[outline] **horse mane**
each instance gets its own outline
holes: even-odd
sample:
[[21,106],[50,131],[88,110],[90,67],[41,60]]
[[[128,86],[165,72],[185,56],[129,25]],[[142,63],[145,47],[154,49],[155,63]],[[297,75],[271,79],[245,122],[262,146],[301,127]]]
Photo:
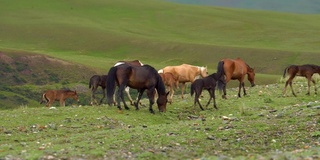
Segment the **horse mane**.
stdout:
[[163,94],[165,94],[165,86],[160,75],[159,75],[158,71],[153,68],[152,66],[146,64],[142,67],[146,67],[152,74],[151,76],[155,76],[156,78],[156,82],[157,80],[156,84],[156,88],[158,92],[158,93]]

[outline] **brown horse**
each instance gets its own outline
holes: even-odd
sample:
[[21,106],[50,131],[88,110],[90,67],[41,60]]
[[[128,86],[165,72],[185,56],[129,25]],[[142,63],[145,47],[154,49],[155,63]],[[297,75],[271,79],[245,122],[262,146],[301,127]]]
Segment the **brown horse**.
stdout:
[[41,104],[45,102],[47,107],[50,107],[54,101],[58,101],[60,102],[60,106],[65,106],[65,100],[68,98],[72,98],[76,101],[78,102],[79,101],[78,96],[76,91],[66,90],[48,90],[42,95],[42,99],[40,103]]
[[168,93],[166,95],[164,84],[160,76],[154,68],[148,65],[140,66],[135,66],[124,64],[110,68],[108,73],[107,84],[107,94],[108,104],[111,105],[112,99],[113,94],[114,95],[116,83],[119,87],[117,94],[117,103],[119,110],[121,110],[120,101],[120,97],[124,105],[125,109],[129,109],[124,100],[123,91],[126,86],[133,88],[138,90],[138,100],[134,104],[137,110],[139,109],[138,105],[144,91],[147,90],[148,94],[149,102],[149,112],[154,113],[152,106],[154,103],[155,88],[158,93],[157,105],[160,112],[166,112],[167,97]]
[[195,92],[194,106],[198,103],[201,109],[204,110],[202,106],[199,101],[199,98],[201,94],[203,89],[205,89],[209,91],[210,97],[206,107],[210,104],[212,98],[214,101],[214,105],[213,105],[215,109],[219,109],[216,107],[215,92],[216,84],[218,85],[218,89],[221,91],[225,85],[225,80],[224,76],[221,76],[215,73],[212,74],[204,78],[195,80],[191,85],[191,97]]
[[183,100],[184,96],[185,83],[190,82],[192,83],[198,76],[205,77],[207,76],[207,68],[205,67],[194,66],[187,64],[183,64],[179,66],[168,66],[158,71],[160,73],[165,73],[169,72],[178,77],[179,81],[179,83],[182,83],[181,90],[181,96]]
[[91,77],[89,83],[89,89],[91,89],[91,100],[90,104],[92,105],[95,104],[93,103],[98,104],[96,100],[96,99],[95,95],[94,95],[96,91],[99,86],[102,88],[103,96],[100,101],[99,104],[100,105],[105,97],[106,85],[107,75],[95,75]]
[[161,76],[163,83],[164,81],[165,86],[166,86],[169,88],[170,94],[168,103],[169,101],[170,105],[173,101],[174,89],[172,88],[178,88],[179,82],[178,77],[177,77],[171,73],[169,72],[165,72],[167,73],[159,73],[160,77]]
[[[133,60],[131,61],[119,61],[113,66],[116,66],[124,64],[135,66],[143,66],[143,63],[139,60]],[[134,105],[134,102],[131,96],[130,97],[129,89],[130,91],[130,87],[126,87],[125,90],[126,93],[129,99],[131,105]],[[115,103],[115,99],[114,97],[114,101]],[[136,101],[138,99],[137,97]]]
[[311,64],[307,64],[303,65],[292,65],[284,69],[283,77],[284,79],[287,72],[289,74],[289,78],[286,82],[285,87],[283,91],[283,95],[285,95],[286,91],[287,85],[290,84],[290,89],[291,87],[292,93],[295,97],[296,95],[292,87],[292,80],[293,80],[295,76],[299,76],[306,77],[308,81],[308,91],[307,95],[310,95],[310,81],[312,81],[315,87],[315,94],[317,94],[316,82],[315,81],[312,77],[314,73],[318,73],[320,76],[320,66],[315,65]]
[[[246,91],[244,85],[244,79],[246,74],[248,75],[248,79],[250,82],[252,87],[255,86],[254,80],[255,76],[255,72],[253,68],[252,68],[241,59],[239,58],[235,59],[224,59],[219,62],[218,65],[217,71],[218,75],[225,75],[226,83],[227,83],[231,80],[238,80],[239,82],[239,86],[238,97],[241,97],[240,93],[241,91],[241,86],[243,89],[244,95],[246,95]],[[223,92],[224,92],[223,98],[226,98],[226,84],[223,88]]]

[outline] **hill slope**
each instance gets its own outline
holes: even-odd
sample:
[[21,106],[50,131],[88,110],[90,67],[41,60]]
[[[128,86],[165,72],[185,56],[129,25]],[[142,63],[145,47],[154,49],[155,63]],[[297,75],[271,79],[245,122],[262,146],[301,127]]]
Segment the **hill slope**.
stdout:
[[267,10],[283,12],[301,13],[312,14],[319,14],[320,12],[320,2],[316,0],[280,0],[282,1],[276,0],[261,1],[253,0],[240,0],[242,1],[236,0],[196,0],[198,1],[190,0],[166,0],[169,1],[188,4],[205,5],[210,5],[221,6],[239,8],[243,8],[261,10]]
[[[316,63],[313,53],[318,54],[320,49],[320,38],[313,35],[319,35],[320,21],[319,15],[304,15],[277,13],[265,11],[256,11],[200,6],[189,6],[167,3],[160,1],[139,0],[134,2],[126,0],[108,1],[98,0],[88,1],[56,1],[44,2],[40,0],[27,1],[18,4],[13,1],[4,1],[5,5],[1,5],[0,9],[1,27],[0,33],[1,41],[0,48],[18,49],[47,54],[71,61],[106,70],[118,59],[140,59],[159,68],[169,64],[177,64],[183,62],[199,65],[206,65],[214,70],[218,60],[224,57],[241,57],[247,60],[249,64],[256,66],[260,73],[279,74],[278,70],[291,63]],[[198,55],[195,59],[193,55]],[[273,62],[275,58],[278,62]],[[275,64],[269,66],[271,62]],[[263,69],[268,67],[272,69]]]

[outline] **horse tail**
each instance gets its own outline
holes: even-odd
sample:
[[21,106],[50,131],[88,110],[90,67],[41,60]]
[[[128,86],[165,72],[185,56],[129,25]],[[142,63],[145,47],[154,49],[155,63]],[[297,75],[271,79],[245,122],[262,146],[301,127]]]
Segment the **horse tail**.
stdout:
[[283,78],[285,78],[286,73],[289,67],[287,67],[284,69]]
[[191,89],[190,92],[191,96],[193,96],[195,88],[195,84],[193,83],[192,82],[190,89]]
[[40,104],[44,103],[46,99],[48,102],[48,99],[46,97],[46,93],[44,93],[43,95],[42,93],[42,97],[40,103]]
[[92,79],[90,79],[89,84],[89,89],[91,89],[92,85]]
[[224,67],[224,61],[219,61],[217,68],[217,79],[218,77],[217,86],[219,87],[217,87],[219,91],[222,91],[223,88],[226,84],[226,80],[224,74],[225,76]]
[[110,69],[108,73],[106,84],[107,92],[107,101],[109,105],[111,105],[113,100],[113,98],[112,100],[115,91],[116,83],[116,75],[117,67],[114,67],[110,68]]
[[224,70],[224,66],[223,68],[224,64],[224,61],[220,61],[218,64],[217,69],[217,73],[219,80],[221,76],[222,77],[223,75],[223,78],[225,74]]

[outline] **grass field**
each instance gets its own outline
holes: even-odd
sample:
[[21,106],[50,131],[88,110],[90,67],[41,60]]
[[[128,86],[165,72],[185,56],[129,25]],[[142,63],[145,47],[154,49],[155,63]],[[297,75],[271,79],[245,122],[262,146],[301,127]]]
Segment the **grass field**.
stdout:
[[[54,1],[32,0],[26,1],[2,0],[0,7],[0,63],[1,67],[0,102],[0,159],[71,159],[75,158],[96,159],[227,159],[319,159],[320,132],[319,127],[319,97],[312,92],[311,96],[306,96],[306,81],[297,79],[294,86],[299,97],[293,97],[288,89],[287,97],[281,94],[285,82],[281,77],[284,68],[291,64],[319,63],[320,39],[319,35],[320,21],[319,15],[306,15],[205,6],[180,5],[156,0],[96,0],[86,1],[82,0]],[[223,58],[235,58],[240,57],[256,70],[256,87],[248,88],[248,97],[236,98],[238,82],[229,83],[228,100],[223,100],[218,95],[217,102],[219,110],[215,110],[210,107],[202,112],[198,106],[192,108],[193,98],[187,95],[185,100],[179,99],[178,92],[174,98],[174,103],[168,106],[166,113],[149,114],[147,107],[143,107],[138,111],[133,110],[120,112],[115,107],[103,106],[88,106],[90,93],[87,82],[92,74],[105,74],[116,61],[138,59],[159,69],[169,65],[178,65],[185,63],[208,67],[209,74],[215,72],[218,61]],[[43,90],[69,88],[79,91],[81,99],[79,104],[71,107],[72,101],[68,101],[68,107],[57,107],[50,109],[38,105]],[[209,94],[205,93],[201,103],[206,103]],[[143,98],[143,103],[148,104],[147,100]]]
[[[152,107],[157,111],[154,115],[149,112],[147,107],[141,107],[137,112],[132,105],[131,110],[119,112],[116,107],[100,106],[55,107],[50,109],[44,107],[34,108],[27,106],[21,106],[17,109],[0,111],[1,128],[0,141],[0,157],[7,158],[37,159],[41,158],[48,159],[52,158],[63,159],[81,158],[88,159],[199,159],[271,159],[320,159],[320,141],[319,118],[320,114],[318,97],[313,91],[311,96],[305,96],[306,90],[306,83],[300,82],[294,85],[299,97],[293,97],[289,91],[286,96],[282,96],[282,90],[283,84],[261,85],[248,89],[248,96],[237,99],[237,89],[228,89],[228,100],[223,100],[219,94],[217,98],[217,105],[220,110],[213,110],[212,102],[203,112],[198,106],[193,107],[193,97],[186,95],[186,99],[182,100],[175,95],[173,105],[167,105],[167,113],[159,113],[156,106]],[[201,103],[205,105],[209,94],[204,91]],[[143,99],[143,104],[149,105],[147,99]]]

